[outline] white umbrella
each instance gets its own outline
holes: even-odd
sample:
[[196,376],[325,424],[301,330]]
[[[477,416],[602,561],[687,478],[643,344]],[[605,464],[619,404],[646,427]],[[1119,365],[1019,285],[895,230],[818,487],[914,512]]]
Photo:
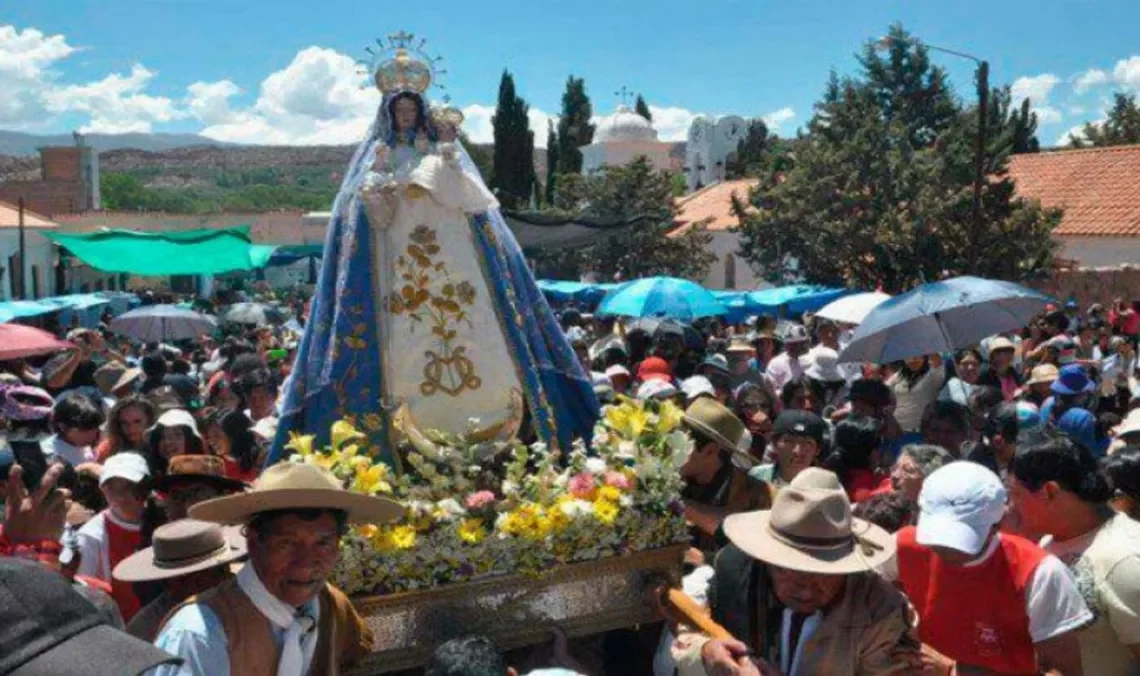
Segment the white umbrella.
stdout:
[[197,339],[204,334],[212,334],[217,326],[216,318],[172,305],[154,305],[142,307],[119,316],[112,321],[110,328],[115,332],[142,342],[159,342]]
[[837,322],[854,325],[861,324],[868,314],[885,301],[890,299],[891,295],[880,292],[866,292],[842,297],[828,304],[816,313],[817,317],[829,319]]

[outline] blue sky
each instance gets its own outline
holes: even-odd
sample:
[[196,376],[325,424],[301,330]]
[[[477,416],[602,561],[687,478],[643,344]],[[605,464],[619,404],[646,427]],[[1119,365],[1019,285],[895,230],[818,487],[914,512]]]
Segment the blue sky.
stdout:
[[[852,73],[860,46],[897,20],[926,42],[975,54],[990,61],[992,82],[1014,84],[1016,93],[1032,97],[1041,119],[1039,137],[1050,146],[1077,124],[1100,119],[1113,90],[1140,91],[1140,44],[1135,39],[1140,13],[1138,0],[1054,0],[738,1],[618,0],[459,2],[360,2],[353,0],[5,0],[0,22],[0,101],[0,128],[30,131],[196,131],[219,139],[255,143],[348,143],[361,136],[376,94],[360,87],[352,63],[373,40],[403,28],[429,39],[428,48],[446,58],[448,92],[468,114],[468,133],[485,141],[502,68],[512,71],[520,93],[532,106],[532,126],[545,130],[546,114],[557,114],[566,76],[584,76],[597,113],[608,114],[619,101],[613,93],[624,85],[643,94],[654,108],[661,136],[679,140],[695,113],[764,116],[785,135],[807,120],[831,69]],[[937,54],[961,93],[972,91],[972,63]]]

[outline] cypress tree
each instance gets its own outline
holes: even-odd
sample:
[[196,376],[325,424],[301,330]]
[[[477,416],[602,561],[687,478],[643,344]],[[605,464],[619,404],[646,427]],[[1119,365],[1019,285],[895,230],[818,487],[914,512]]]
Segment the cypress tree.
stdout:
[[584,80],[571,75],[568,79],[566,89],[562,98],[562,111],[558,126],[558,146],[559,174],[581,173],[582,163],[582,156],[579,148],[592,142],[595,127],[590,122],[592,115],[592,105],[585,89]]
[[635,108],[635,112],[640,115],[648,121],[652,122],[653,118],[648,106],[640,93],[636,99]]
[[508,71],[504,70],[500,83],[498,103],[492,121],[494,138],[492,187],[500,201],[508,208],[516,208],[527,203],[534,189],[535,175],[533,164],[534,143],[533,132],[529,129],[528,104],[517,95],[513,78]]
[[559,168],[558,137],[552,120],[548,120],[547,151],[547,163],[545,189],[545,204],[549,206],[553,206]]

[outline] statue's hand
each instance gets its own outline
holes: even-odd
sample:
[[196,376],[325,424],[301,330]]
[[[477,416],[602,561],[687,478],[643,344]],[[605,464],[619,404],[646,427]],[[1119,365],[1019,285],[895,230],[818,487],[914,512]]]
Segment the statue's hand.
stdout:
[[385,180],[385,177],[375,172],[370,172],[366,178],[360,192],[360,198],[363,202],[370,225],[380,229],[385,229],[389,227],[394,217],[395,205],[394,191],[390,180]]

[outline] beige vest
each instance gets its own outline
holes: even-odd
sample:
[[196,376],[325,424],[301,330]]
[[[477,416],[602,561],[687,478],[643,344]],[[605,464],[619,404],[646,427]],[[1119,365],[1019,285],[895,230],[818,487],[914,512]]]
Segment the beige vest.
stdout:
[[[167,615],[167,620],[185,606],[192,603],[201,603],[214,612],[219,619],[227,638],[231,674],[245,676],[276,676],[280,653],[270,622],[256,607],[238,585],[235,577],[199,595],[186,600]],[[344,594],[330,584],[319,595],[320,605],[317,642],[308,676],[338,676],[342,668],[360,659],[371,650],[372,638],[370,631]]]

